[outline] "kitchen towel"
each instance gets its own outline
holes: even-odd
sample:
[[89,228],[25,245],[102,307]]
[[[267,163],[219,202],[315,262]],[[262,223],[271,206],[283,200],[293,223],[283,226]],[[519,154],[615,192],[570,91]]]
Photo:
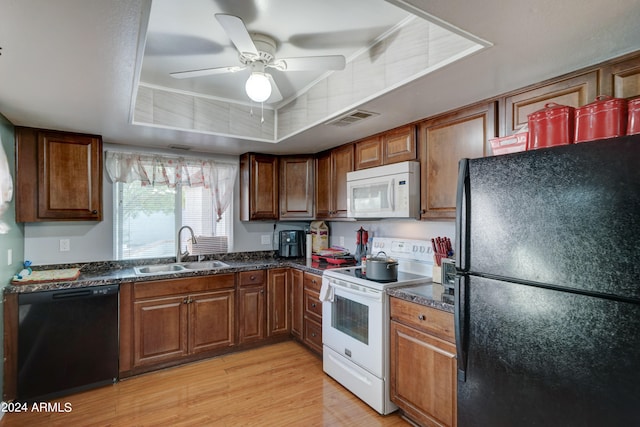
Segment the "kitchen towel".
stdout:
[[329,280],[323,277],[320,291],[319,296],[320,301],[324,301],[333,302],[334,300],[334,289],[329,282]]

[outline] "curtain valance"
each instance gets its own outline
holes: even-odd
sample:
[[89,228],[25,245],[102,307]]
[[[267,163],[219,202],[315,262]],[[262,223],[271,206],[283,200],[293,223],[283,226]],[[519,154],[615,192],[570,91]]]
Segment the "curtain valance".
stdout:
[[167,186],[172,188],[178,185],[193,187],[203,187],[211,190],[217,215],[219,220],[231,202],[237,173],[237,165],[208,159],[203,159],[176,157],[162,155],[122,152],[106,152],[106,170],[113,183],[120,182],[125,183],[140,182],[142,186]]

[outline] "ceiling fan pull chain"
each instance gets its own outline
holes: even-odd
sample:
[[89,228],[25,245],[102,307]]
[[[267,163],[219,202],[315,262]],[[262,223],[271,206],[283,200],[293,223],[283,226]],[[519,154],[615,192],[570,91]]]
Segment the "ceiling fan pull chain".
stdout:
[[261,105],[261,126],[264,122],[264,102],[262,102]]
[[250,107],[250,116],[253,117],[254,117],[253,106],[253,102],[252,100]]

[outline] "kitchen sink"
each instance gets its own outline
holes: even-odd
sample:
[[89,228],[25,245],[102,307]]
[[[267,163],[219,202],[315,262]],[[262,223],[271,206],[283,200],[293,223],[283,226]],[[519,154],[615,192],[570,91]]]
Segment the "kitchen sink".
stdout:
[[216,269],[229,267],[229,265],[223,262],[213,260],[215,261],[206,261],[183,263],[176,263],[133,267],[136,275],[140,276],[185,273],[195,271]]
[[151,275],[168,274],[181,272],[185,272],[188,270],[182,265],[178,264],[170,264],[154,265],[146,266],[134,267],[134,270],[137,275]]
[[204,261],[185,263],[179,264],[186,269],[191,271],[198,270],[207,270],[221,268],[226,268],[230,265],[220,261],[215,260],[211,261]]

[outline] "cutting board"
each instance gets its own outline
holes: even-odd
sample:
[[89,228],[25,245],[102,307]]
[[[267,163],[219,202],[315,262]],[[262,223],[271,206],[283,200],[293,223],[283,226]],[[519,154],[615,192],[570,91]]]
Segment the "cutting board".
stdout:
[[69,281],[77,279],[80,274],[80,268],[70,268],[66,269],[33,271],[31,274],[20,279],[14,277],[12,280],[12,284],[32,284],[62,281]]

